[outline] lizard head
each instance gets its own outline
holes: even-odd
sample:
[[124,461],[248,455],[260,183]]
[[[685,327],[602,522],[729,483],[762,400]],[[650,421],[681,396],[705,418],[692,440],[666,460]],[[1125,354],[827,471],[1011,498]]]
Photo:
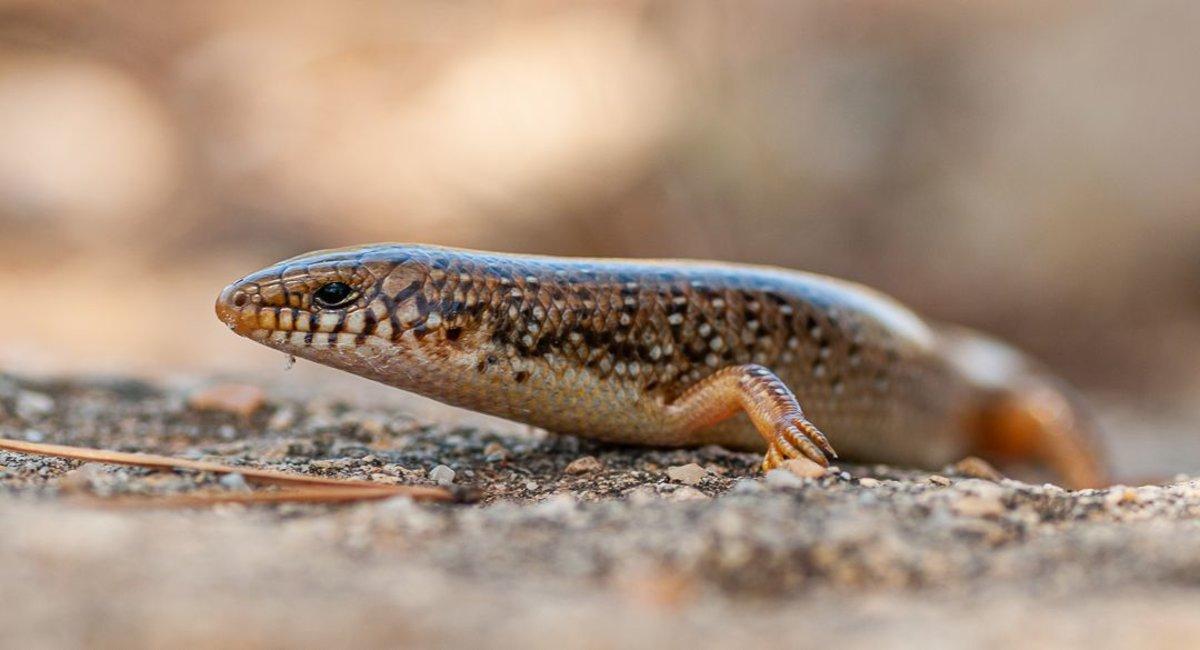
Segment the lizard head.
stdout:
[[309,253],[288,259],[251,274],[227,286],[216,300],[216,316],[236,333],[283,352],[364,375],[374,374],[375,367],[398,355],[427,356],[447,339],[454,340],[463,332],[447,309],[459,314],[468,291],[461,281],[465,276],[447,271],[453,252],[431,247],[395,244],[381,244]]

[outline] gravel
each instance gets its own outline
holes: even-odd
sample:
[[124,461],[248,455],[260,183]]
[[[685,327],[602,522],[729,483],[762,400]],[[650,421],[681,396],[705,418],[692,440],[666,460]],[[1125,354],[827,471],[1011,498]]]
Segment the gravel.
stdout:
[[670,480],[690,486],[695,485],[705,478],[709,474],[704,468],[694,462],[689,464],[680,466],[672,466],[667,469],[667,475]]
[[0,452],[0,567],[7,579],[0,622],[11,645],[375,646],[686,647],[781,644],[904,647],[1083,645],[1102,647],[1187,645],[1200,631],[1200,480],[1071,492],[1052,486],[981,478],[979,469],[944,467],[937,474],[849,464],[803,477],[784,468],[758,476],[759,456],[717,449],[665,450],[617,447],[536,432],[518,434],[460,424],[456,412],[435,423],[418,420],[399,410],[362,409],[338,402],[268,398],[255,411],[189,408],[187,394],[124,380],[34,382],[0,376],[0,436],[21,438],[31,429],[50,442],[177,455],[232,464],[399,484],[450,484],[475,496],[473,505],[425,505],[402,499],[345,506],[288,505],[160,511],[134,507],[106,508],[80,498],[180,493],[200,489],[250,489],[240,477],[124,468]]
[[248,491],[250,488],[244,476],[239,473],[232,473],[221,476],[218,480],[219,484],[228,490],[237,491]]
[[439,485],[446,486],[453,484],[456,474],[454,470],[445,465],[438,465],[429,471],[429,479]]

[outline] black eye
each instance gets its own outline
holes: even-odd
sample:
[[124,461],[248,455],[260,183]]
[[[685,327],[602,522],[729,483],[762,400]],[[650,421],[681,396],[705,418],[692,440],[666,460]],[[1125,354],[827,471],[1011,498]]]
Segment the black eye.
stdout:
[[342,306],[351,300],[354,294],[353,290],[349,285],[339,282],[333,282],[324,285],[317,290],[313,295],[314,301],[317,305],[326,308],[334,308]]

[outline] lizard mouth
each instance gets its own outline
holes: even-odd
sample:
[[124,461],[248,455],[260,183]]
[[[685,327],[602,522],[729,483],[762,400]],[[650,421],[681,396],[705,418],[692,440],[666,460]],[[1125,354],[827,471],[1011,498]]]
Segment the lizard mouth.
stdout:
[[215,306],[215,311],[218,319],[239,334],[246,335],[242,325],[244,309],[249,302],[248,296],[237,287],[236,283],[225,287],[218,297]]
[[250,295],[239,286],[240,283],[233,283],[223,289],[215,302],[215,311],[219,320],[236,333],[242,336],[251,337],[258,330],[265,330],[259,322],[259,309]]

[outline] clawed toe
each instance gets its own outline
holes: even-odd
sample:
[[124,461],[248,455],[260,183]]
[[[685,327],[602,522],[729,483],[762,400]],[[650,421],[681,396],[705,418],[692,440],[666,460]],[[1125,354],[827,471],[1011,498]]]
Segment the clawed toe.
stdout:
[[785,443],[798,453],[788,455],[793,458],[797,457],[801,454],[823,466],[828,466],[828,461],[822,450],[804,433],[794,426],[788,426],[782,430],[780,447]]
[[763,471],[769,471],[779,466],[787,459],[805,457],[825,467],[829,465],[829,457],[836,458],[836,454],[826,438],[816,427],[801,417],[788,417],[776,430],[763,460]]
[[807,420],[800,418],[795,423],[804,433],[806,437],[814,443],[827,457],[836,459],[839,456],[824,434]]
[[780,466],[784,459],[775,445],[770,445],[765,455],[762,465],[762,471],[765,473]]

